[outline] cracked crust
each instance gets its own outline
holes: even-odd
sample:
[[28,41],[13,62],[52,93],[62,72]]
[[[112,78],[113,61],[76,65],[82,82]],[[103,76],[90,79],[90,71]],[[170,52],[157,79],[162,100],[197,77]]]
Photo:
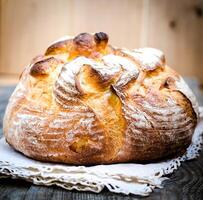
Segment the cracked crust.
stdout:
[[21,76],[20,81],[11,98],[7,107],[3,127],[4,134],[8,143],[22,153],[37,160],[59,162],[82,165],[138,161],[149,161],[183,153],[190,143],[192,135],[198,119],[198,107],[196,99],[181,77],[174,71],[166,65],[165,57],[163,53],[157,49],[145,48],[132,50],[112,48],[108,43],[109,38],[107,34],[102,32],[94,34],[83,33],[71,39],[56,42],[47,49],[44,55],[34,58],[30,65],[26,67]]

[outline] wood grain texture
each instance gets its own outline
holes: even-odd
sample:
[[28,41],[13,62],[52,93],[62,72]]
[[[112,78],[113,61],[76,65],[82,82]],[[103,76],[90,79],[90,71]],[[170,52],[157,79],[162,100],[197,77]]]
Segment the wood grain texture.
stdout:
[[35,0],[0,0],[1,8],[1,15],[0,50],[1,54],[0,69],[0,73],[7,73],[11,74],[14,73],[20,74],[26,64],[28,64],[32,58],[39,54],[44,53],[46,47],[53,41],[59,37],[67,34],[71,27],[70,14],[71,8],[68,7],[71,6],[71,1],[63,0],[57,0],[57,4],[55,0],[45,0],[41,1]]
[[203,32],[203,0],[178,0],[180,1],[172,0],[171,1],[165,0],[154,0],[149,2],[149,11],[147,37],[147,45],[153,47],[161,49],[165,53],[168,65],[176,69],[180,74],[190,76],[195,76],[203,81],[203,44],[202,40]]
[[197,76],[203,83],[203,44],[202,40],[203,32],[203,0],[141,0],[111,0],[113,1],[103,0],[98,1],[92,0],[45,0],[41,1],[35,0],[0,0],[0,73],[11,73],[20,74],[26,64],[35,56],[43,52],[50,42],[63,35],[74,35],[84,31],[91,32],[106,31],[110,36],[110,42],[119,47],[135,48],[149,46],[159,48],[165,52],[168,64],[183,75],[192,76]]
[[111,44],[120,47],[125,47],[130,48],[141,47],[143,23],[143,14],[144,16],[143,9],[144,1],[136,0],[113,0],[109,1],[105,0],[98,1],[92,0],[87,0],[83,1],[78,0],[74,1],[72,14],[73,18],[73,28],[72,26],[73,34],[75,35],[81,32],[96,32],[101,31],[105,32],[109,35]]
[[[61,199],[67,200],[72,199],[77,200],[81,199],[96,200],[124,200],[133,200],[137,199],[156,200],[158,199],[169,200],[173,199],[174,200],[184,199],[199,200],[203,199],[203,151],[199,158],[194,160],[183,163],[181,167],[171,175],[170,174],[170,179],[164,182],[164,188],[160,189],[156,189],[149,197],[127,196],[124,195],[111,193],[105,189],[105,190],[98,194],[96,194],[89,192],[67,191],[61,188],[55,186],[49,187],[41,186],[37,186],[25,181],[20,180],[4,179],[0,179],[0,200],[19,200],[23,199],[28,200],[56,200]],[[2,122],[3,116],[9,97],[13,91],[14,87],[0,87],[0,138],[2,134]],[[198,88],[198,82],[195,80],[188,79],[186,80],[194,91],[196,95],[201,106],[203,106],[203,97],[200,92]]]

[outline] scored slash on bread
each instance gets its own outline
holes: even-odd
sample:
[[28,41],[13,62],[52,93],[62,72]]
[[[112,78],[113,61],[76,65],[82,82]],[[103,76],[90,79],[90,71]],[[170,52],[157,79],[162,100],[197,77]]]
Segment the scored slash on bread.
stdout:
[[115,48],[108,44],[109,36],[105,33],[101,32],[94,34],[83,33],[73,38],[58,41],[50,46],[43,55],[36,57],[24,71],[7,107],[5,116],[3,129],[7,142],[17,150],[37,160],[59,162],[74,164],[91,164],[112,163],[136,161],[149,161],[183,153],[191,142],[191,138],[199,117],[197,101],[191,91],[181,77],[173,70],[166,65],[165,56],[161,51],[151,48],[144,48],[131,50]]

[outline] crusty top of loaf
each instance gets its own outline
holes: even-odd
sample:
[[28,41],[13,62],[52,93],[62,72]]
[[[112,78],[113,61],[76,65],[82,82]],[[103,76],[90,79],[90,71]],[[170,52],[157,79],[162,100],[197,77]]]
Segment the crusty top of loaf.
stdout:
[[[59,84],[66,84],[73,87],[70,94],[80,93],[82,95],[100,92],[100,90],[109,89],[112,87],[122,87],[126,86],[129,90],[132,85],[136,85],[140,87],[144,85],[148,87],[153,87],[157,89],[161,92],[162,89],[167,88],[185,89],[183,93],[190,99],[192,105],[197,115],[198,114],[197,103],[192,94],[185,84],[180,84],[184,81],[178,74],[166,65],[165,56],[162,51],[152,48],[143,48],[130,50],[123,48],[114,48],[108,44],[108,34],[101,32],[93,35],[88,33],[82,33],[74,38],[68,37],[70,39],[65,39],[59,40],[48,48],[44,55],[35,57],[30,66],[30,75],[35,77],[35,81],[40,81],[45,78],[47,78],[53,74],[56,78],[55,81]],[[127,84],[133,82],[136,84]]]

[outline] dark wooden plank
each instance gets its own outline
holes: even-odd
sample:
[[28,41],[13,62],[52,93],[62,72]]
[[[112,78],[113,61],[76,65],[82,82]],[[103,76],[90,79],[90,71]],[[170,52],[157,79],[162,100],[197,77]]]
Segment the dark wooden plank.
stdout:
[[[83,199],[94,200],[114,200],[118,199],[131,200],[140,199],[155,200],[164,199],[162,200],[181,199],[203,199],[203,153],[201,153],[201,156],[197,159],[182,164],[182,166],[176,172],[169,176],[171,179],[164,181],[164,188],[160,189],[156,189],[149,197],[127,196],[121,194],[117,194],[111,193],[106,189],[100,193],[96,194],[89,192],[68,191],[63,189],[56,186],[47,187],[45,186],[37,186],[25,181],[21,180],[4,179],[0,179],[0,200],[4,199],[7,200],[18,200],[22,199],[29,200],[55,200],[59,199],[66,200],[78,199],[85,200]],[[0,138],[2,134],[2,119],[3,115],[8,99],[14,88],[14,87],[7,87],[1,88],[0,86]],[[198,88],[198,81],[190,79],[186,79],[190,86],[193,90],[197,97],[200,105],[203,105],[203,97],[200,92]]]
[[7,200],[8,199],[19,200],[24,199],[25,195],[30,187],[31,183],[30,183],[23,181],[19,180],[5,179],[0,179],[0,198],[1,200],[3,199]]

